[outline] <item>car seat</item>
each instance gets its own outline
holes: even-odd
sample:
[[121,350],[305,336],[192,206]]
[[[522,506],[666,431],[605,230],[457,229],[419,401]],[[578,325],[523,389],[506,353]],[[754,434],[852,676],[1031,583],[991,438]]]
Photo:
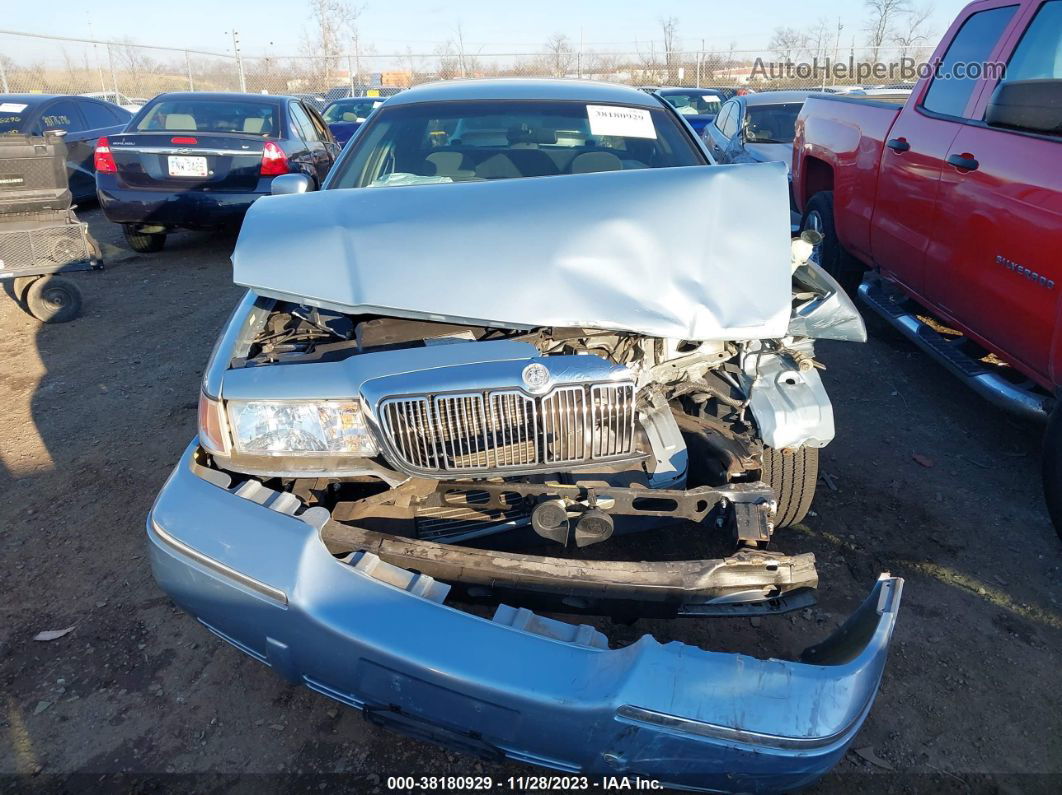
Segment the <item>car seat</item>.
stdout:
[[197,124],[195,119],[191,114],[171,113],[166,115],[164,130],[198,130]]

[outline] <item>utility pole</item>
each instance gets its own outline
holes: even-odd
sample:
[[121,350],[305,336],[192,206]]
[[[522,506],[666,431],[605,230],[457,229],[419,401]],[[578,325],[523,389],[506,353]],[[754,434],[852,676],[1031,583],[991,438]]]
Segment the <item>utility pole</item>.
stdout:
[[10,93],[2,56],[0,56],[0,86],[5,94]]
[[702,80],[702,65],[704,61],[705,53],[705,39],[702,38],[700,51],[698,55],[697,70],[697,76],[696,80],[697,86],[700,89]]
[[237,66],[239,78],[240,90],[242,93],[246,93],[246,81],[239,43],[239,35],[237,30],[233,29],[232,33],[233,49]]
[[[362,83],[360,68],[360,51],[358,30],[355,28],[353,36],[354,54],[354,74],[357,78],[357,82],[360,87]],[[352,96],[354,83],[352,81]]]
[[186,68],[189,86],[189,91],[195,91],[189,53],[186,49],[185,53]]
[[[86,11],[88,29],[89,33],[89,38],[93,40],[93,59],[96,63],[102,91],[106,92],[106,85],[102,70],[102,66],[100,62],[97,49],[97,45],[94,39],[90,14]],[[6,94],[7,89],[5,81],[4,90]],[[0,71],[2,71],[2,65],[0,65]]]
[[108,42],[107,46],[107,50],[113,90],[115,93],[117,100],[118,87],[114,65],[113,52],[110,44]]
[[583,33],[583,28],[581,25],[580,32],[579,49],[577,55],[577,78],[582,80],[582,58],[584,42]]
[[[839,51],[841,36],[844,26],[839,16],[838,18],[837,27],[836,40],[833,57],[833,61],[836,62],[839,56]],[[836,85],[836,72],[834,68],[831,75],[831,85]]]

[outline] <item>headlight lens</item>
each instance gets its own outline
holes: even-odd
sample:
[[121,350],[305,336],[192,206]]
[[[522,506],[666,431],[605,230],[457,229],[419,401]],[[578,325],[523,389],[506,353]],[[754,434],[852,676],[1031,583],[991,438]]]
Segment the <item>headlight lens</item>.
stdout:
[[228,410],[236,451],[246,454],[277,456],[371,455],[377,454],[377,447],[365,423],[359,400],[283,401],[228,401]]

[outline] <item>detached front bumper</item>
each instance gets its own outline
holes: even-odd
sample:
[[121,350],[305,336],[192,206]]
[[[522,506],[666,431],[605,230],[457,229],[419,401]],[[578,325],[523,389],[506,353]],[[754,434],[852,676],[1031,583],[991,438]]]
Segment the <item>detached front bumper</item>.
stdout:
[[676,642],[661,644],[648,635],[622,649],[604,649],[601,633],[502,607],[492,621],[443,605],[446,585],[365,557],[356,567],[330,556],[312,525],[290,514],[298,505],[277,499],[268,507],[205,480],[192,471],[193,444],[169,477],[147,520],[152,570],[164,591],[211,630],[287,678],[364,711],[366,717],[418,737],[498,760],[506,757],[567,772],[636,776],[686,788],[749,791],[793,790],[812,783],[836,763],[861,726],[875,697],[899,605],[903,580],[882,575],[865,602],[836,635],[806,653],[802,663],[710,652]]

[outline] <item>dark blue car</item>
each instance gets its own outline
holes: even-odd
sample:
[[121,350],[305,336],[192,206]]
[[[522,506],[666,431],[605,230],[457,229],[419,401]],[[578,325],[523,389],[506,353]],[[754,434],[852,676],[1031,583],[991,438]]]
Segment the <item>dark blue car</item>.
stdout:
[[93,171],[93,154],[98,138],[121,131],[133,116],[129,111],[111,103],[82,96],[29,94],[0,94],[0,135],[11,133],[38,136],[47,131],[63,130],[67,153],[67,168],[69,187],[75,202],[95,196],[95,181]]
[[340,145],[344,145],[372,112],[384,102],[384,97],[354,97],[341,99],[331,103],[325,109],[323,113],[324,118],[336,140]]
[[304,173],[314,189],[322,183],[340,149],[319,112],[294,97],[237,94],[184,92],[158,95],[140,110],[122,132],[99,140],[95,152],[96,186],[100,204],[108,220],[121,224],[127,241],[136,252],[160,251],[168,233],[176,229],[212,229],[238,225],[249,206],[259,197],[269,194],[272,178],[283,173]]
[[660,96],[677,110],[690,124],[699,136],[707,125],[714,119],[722,104],[727,98],[724,90],[705,88],[663,88],[657,89],[655,93]]

